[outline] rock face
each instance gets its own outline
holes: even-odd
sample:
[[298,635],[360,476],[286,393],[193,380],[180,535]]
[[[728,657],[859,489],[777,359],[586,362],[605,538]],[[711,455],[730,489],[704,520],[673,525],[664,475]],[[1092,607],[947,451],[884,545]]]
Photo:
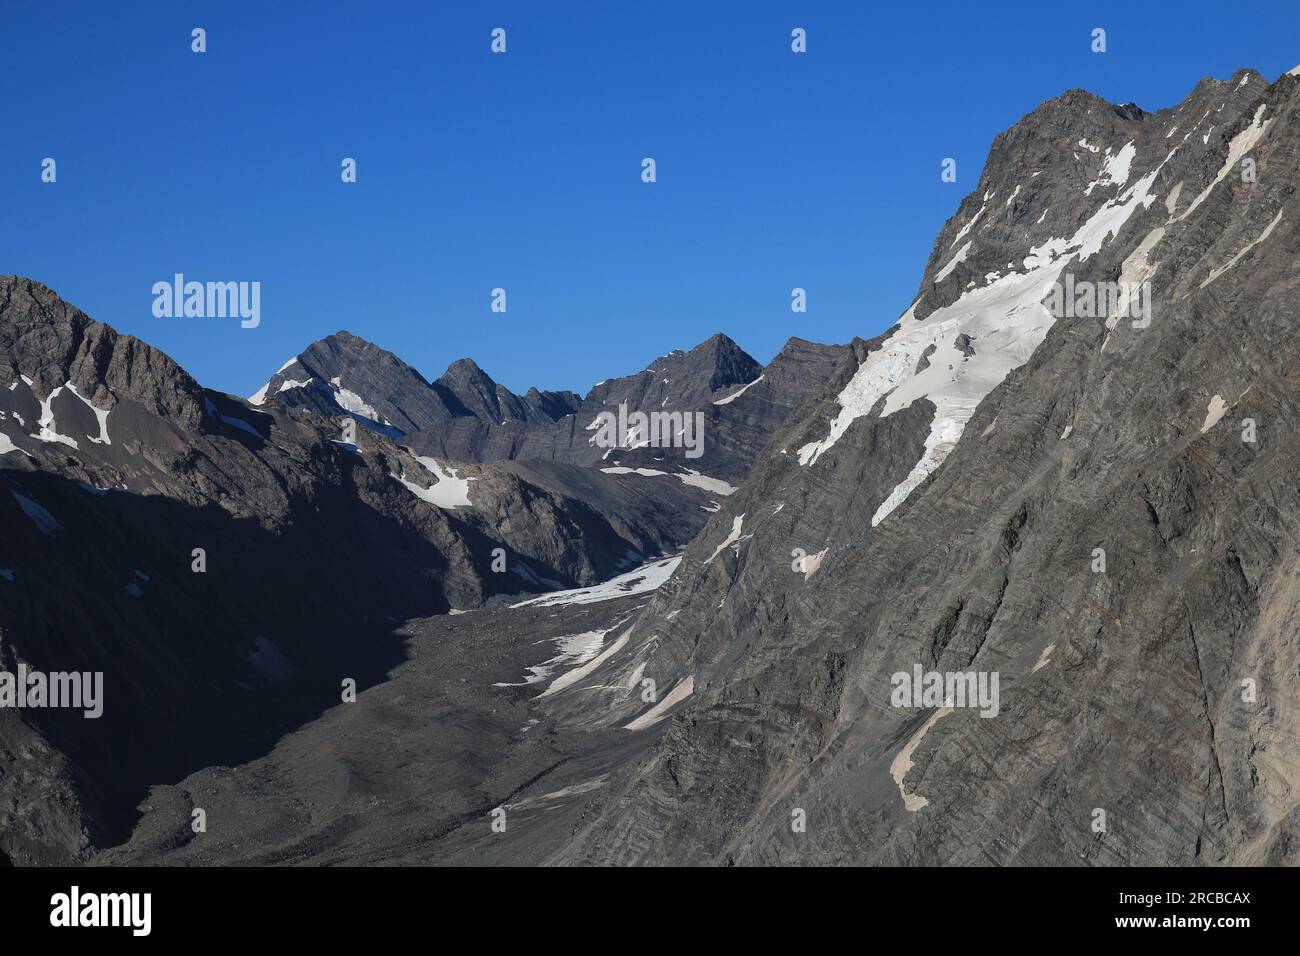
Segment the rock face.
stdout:
[[[982,181],[939,235],[914,305],[883,338],[856,346],[860,366],[833,382],[825,401],[783,428],[766,457],[685,553],[680,569],[631,625],[628,640],[586,679],[592,687],[628,687],[631,674],[683,693],[656,745],[573,814],[577,832],[550,862],[1025,864],[1295,864],[1300,843],[1297,595],[1300,444],[1295,437],[1300,289],[1300,76],[1271,84],[1245,70],[1225,82],[1204,80],[1180,107],[1149,114],[1074,91],[1044,105],[996,140]],[[966,708],[894,706],[894,674],[923,670],[1000,675],[997,716]],[[1082,297],[1052,312],[1049,290],[1150,282],[1149,313],[1091,313]],[[634,691],[603,691],[604,720],[622,726],[650,709]]]

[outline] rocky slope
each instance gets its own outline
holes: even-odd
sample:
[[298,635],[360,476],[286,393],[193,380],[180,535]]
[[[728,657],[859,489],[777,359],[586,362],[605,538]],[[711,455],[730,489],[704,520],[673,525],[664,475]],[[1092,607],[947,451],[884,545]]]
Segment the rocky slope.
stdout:
[[[1270,83],[1245,70],[1226,81],[1204,80],[1179,107],[1150,114],[1073,90],[1039,108],[995,141],[982,181],[939,235],[914,304],[884,337],[857,346],[860,366],[834,383],[825,402],[777,435],[780,452],[762,463],[686,552],[679,570],[631,625],[619,650],[551,707],[592,718],[590,697],[601,697],[601,721],[619,727],[651,712],[665,728],[654,749],[585,802],[572,840],[549,854],[551,862],[1191,864],[1295,863],[1300,829],[1296,614],[1300,445],[1295,438],[1300,223],[1300,75]],[[894,706],[892,675],[914,669],[1001,675],[1001,706],[992,718],[970,709]],[[1045,306],[1053,285],[1151,282],[1148,314],[1065,314]],[[634,676],[672,689],[671,721],[636,694]]]

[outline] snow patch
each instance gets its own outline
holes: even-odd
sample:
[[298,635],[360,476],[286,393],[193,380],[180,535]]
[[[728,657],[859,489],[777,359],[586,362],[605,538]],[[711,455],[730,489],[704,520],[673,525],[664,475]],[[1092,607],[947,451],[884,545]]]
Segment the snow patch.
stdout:
[[492,685],[499,687],[516,687],[527,686],[541,681],[560,668],[569,668],[585,664],[594,658],[602,649],[605,635],[619,626],[619,625],[603,630],[596,630],[554,638],[558,653],[541,664],[528,666],[529,673],[521,683],[498,682]]
[[1212,190],[1232,172],[1242,158],[1253,149],[1263,137],[1273,120],[1263,120],[1262,116],[1268,104],[1261,104],[1254,115],[1251,124],[1238,133],[1230,142],[1227,158],[1211,183],[1193,201],[1178,219],[1185,220],[1208,197]]
[[356,393],[346,388],[339,387],[335,390],[334,399],[344,410],[361,415],[373,421],[381,422],[385,425],[391,425],[388,421],[380,416],[374,407],[367,403]]
[[646,468],[632,468],[624,466],[614,466],[600,469],[602,473],[621,475],[635,474],[645,477],[668,476],[670,473],[664,471]]
[[52,390],[45,400],[40,403],[41,415],[37,422],[39,430],[36,435],[30,436],[45,442],[59,442],[67,445],[78,450],[78,445],[75,440],[67,436],[61,435],[57,432],[57,428],[52,409],[52,402],[62,390],[62,386]]
[[61,525],[47,509],[31,498],[15,490],[10,489],[13,496],[23,511],[42,533],[48,535],[63,529]]
[[259,440],[264,440],[264,437],[252,426],[244,420],[228,416],[221,415],[220,418],[224,424],[243,430]]
[[511,609],[529,606],[539,606],[543,607],[590,604],[654,591],[670,577],[681,561],[680,555],[648,563],[595,586],[551,593],[511,605]]
[[478,479],[472,478],[460,478],[455,469],[448,466],[446,473],[434,458],[425,456],[414,459],[436,477],[437,481],[427,489],[407,480],[404,474],[395,478],[417,497],[440,508],[451,510],[462,507],[472,506],[469,496],[469,482]]
[[[518,811],[532,808],[540,805],[557,803],[568,798],[590,792],[606,785],[606,775],[602,774],[597,778],[534,797],[527,797],[517,802],[504,804],[502,808],[512,811]],[[528,725],[522,728],[522,732],[526,732],[539,721],[530,720]],[[548,810],[554,807],[543,807]]]
[[966,259],[973,242],[969,241],[963,245],[949,261],[936,275],[933,284],[937,284],[942,281],[952,272],[955,267]]
[[725,481],[707,476],[690,469],[685,469],[684,473],[680,473],[676,476],[686,485],[697,487],[722,496],[728,496],[734,493],[737,489]]
[[715,550],[705,564],[709,564],[726,548],[736,543],[740,538],[743,521],[745,515],[741,514],[733,519],[733,525],[731,531],[724,540]]
[[641,467],[633,468],[626,466],[613,466],[600,469],[602,473],[617,475],[636,475],[644,477],[658,477],[663,476],[677,478],[685,484],[703,489],[715,494],[726,496],[733,494],[737,488],[722,480],[710,477],[690,469],[685,469],[681,472],[673,473],[655,469]]
[[566,672],[554,680],[536,699],[545,698],[566,688],[580,681],[592,673],[612,657],[627,644],[633,628],[629,627],[619,638],[607,647],[597,656],[581,666]]
[[814,554],[805,555],[800,561],[800,566],[806,580],[810,579],[813,574],[820,568],[829,549],[828,548]]
[[205,397],[204,401],[206,411],[212,416],[217,418],[224,424],[241,429],[259,440],[264,440],[263,436],[247,422],[241,419],[223,415],[211,400]]
[[1141,286],[1153,277],[1160,265],[1150,261],[1151,253],[1163,238],[1166,231],[1163,225],[1152,229],[1126,258],[1121,267],[1119,286],[1120,293],[1118,303],[1113,313],[1107,317],[1105,324],[1107,334],[1102,343],[1101,351],[1106,352],[1112,332],[1119,324],[1123,316],[1130,314],[1130,306],[1135,294],[1139,293]]
[[1221,420],[1227,411],[1227,405],[1221,395],[1215,393],[1212,397],[1209,403],[1205,419],[1200,429],[1200,433],[1204,434]]
[[713,402],[714,405],[724,405],[729,404],[741,396],[749,389],[760,382],[764,380],[764,375],[761,375],[753,381],[745,385],[735,392],[722,399]]
[[90,438],[91,443],[110,445],[111,441],[109,437],[107,423],[111,409],[100,409],[93,405],[88,398],[80,394],[70,382],[66,388],[93,411],[97,418],[99,426],[99,436]]
[[1171,189],[1165,201],[1165,206],[1170,218],[1174,215],[1178,199],[1181,193],[1183,185],[1183,181],[1179,180]]
[[1133,160],[1136,154],[1136,147],[1134,142],[1130,141],[1116,154],[1112,156],[1108,147],[1099,179],[1090,184],[1085,190],[1085,195],[1090,195],[1093,189],[1098,186],[1123,186],[1128,180]]
[[968,408],[954,407],[955,412],[965,417],[960,421],[955,417],[936,417],[927,436],[923,453],[908,475],[892,490],[873,515],[871,523],[874,528],[907,499],[913,490],[935,471],[955,446],[964,428],[965,423],[973,413],[974,405]]
[[[980,218],[986,209],[986,205],[982,205],[981,207],[968,223],[960,229],[956,237],[950,245],[950,249],[958,243],[964,237]],[[987,199],[987,193],[985,198]]]
[[1207,278],[1201,283],[1200,288],[1203,289],[1229,270],[1255,247],[1266,240],[1282,218],[1283,213],[1281,209],[1264,230],[1261,235],[1249,243],[1226,263],[1222,266],[1213,270]]
[[904,748],[897,754],[890,767],[890,772],[898,788],[906,809],[910,812],[916,812],[928,805],[929,801],[925,797],[909,792],[904,783],[905,776],[913,766],[912,755],[925,736],[939,719],[951,713],[955,708],[946,706],[938,709],[912,737]]
[[693,694],[694,686],[694,679],[693,675],[680,682],[661,700],[649,711],[625,725],[624,729],[631,731],[638,731],[649,728],[667,716],[669,711],[678,704],[687,699]]

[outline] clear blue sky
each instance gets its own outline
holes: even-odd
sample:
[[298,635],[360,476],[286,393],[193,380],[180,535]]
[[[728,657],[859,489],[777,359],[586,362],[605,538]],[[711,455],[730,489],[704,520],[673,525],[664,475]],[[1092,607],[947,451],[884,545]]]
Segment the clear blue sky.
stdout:
[[[1074,86],[1151,110],[1175,104],[1202,78],[1253,66],[1270,80],[1300,62],[1300,2],[1005,3],[723,2],[528,0],[524,2],[0,2],[0,97],[6,115],[0,145],[0,271],[36,277],[94,316],[165,350],[208,386],[247,395],[309,342],[343,327],[398,353],[431,378],[467,354],[507,386],[586,389],[597,380],[642,369],[652,357],[723,330],[763,362],[791,335],[832,342],[883,331],[911,301],[937,230],[975,184],[992,138],[1042,101]],[[154,318],[150,286],[178,271],[193,279],[261,281],[262,325],[245,331],[234,320]],[[509,313],[489,312],[490,289],[507,289]],[[789,312],[793,286],[808,289],[808,313]],[[809,53],[790,52],[790,30],[807,28]],[[358,183],[340,182],[342,157],[358,159]],[[192,27],[207,28],[208,53],[190,52]],[[942,158],[958,159],[957,184],[939,181]],[[489,32],[505,27],[509,52],[492,55]],[[58,183],[40,183],[40,161],[57,159]],[[1090,30],[1107,29],[1108,53],[1090,52]],[[659,181],[641,183],[640,160],[655,157]]]

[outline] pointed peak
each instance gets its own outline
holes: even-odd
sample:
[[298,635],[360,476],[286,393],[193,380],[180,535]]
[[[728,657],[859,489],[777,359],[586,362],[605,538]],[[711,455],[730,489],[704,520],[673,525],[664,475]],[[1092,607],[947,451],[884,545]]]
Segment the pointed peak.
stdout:
[[730,337],[722,333],[716,333],[706,342],[723,355],[740,357],[745,360],[754,361],[746,350]]
[[454,371],[461,372],[467,371],[472,372],[482,372],[481,368],[471,357],[461,357],[451,362],[448,367],[447,371],[450,372]]
[[496,388],[496,383],[489,374],[480,367],[472,358],[463,357],[452,361],[438,381],[449,384],[475,382],[485,384]]
[[738,344],[726,334],[721,332],[716,332],[696,347],[697,349],[707,346],[713,346],[738,349],[740,348]]
[[700,342],[685,352],[679,349],[674,350],[667,355],[660,357],[659,362],[674,358],[693,358],[704,355],[712,354],[718,356],[742,356],[749,359],[748,354],[732,339],[724,333],[716,332],[706,339]]
[[313,347],[350,348],[358,344],[371,345],[367,341],[346,330],[340,330],[310,341],[300,354],[304,354]]
[[323,346],[336,351],[358,352],[371,351],[383,352],[387,351],[374,343],[347,330],[339,330],[312,343],[309,349],[314,346]]

